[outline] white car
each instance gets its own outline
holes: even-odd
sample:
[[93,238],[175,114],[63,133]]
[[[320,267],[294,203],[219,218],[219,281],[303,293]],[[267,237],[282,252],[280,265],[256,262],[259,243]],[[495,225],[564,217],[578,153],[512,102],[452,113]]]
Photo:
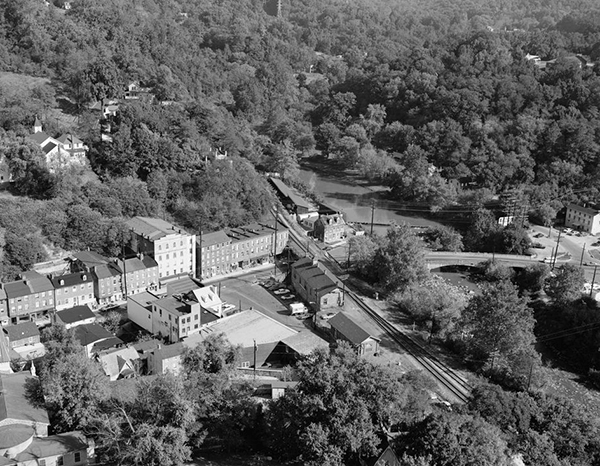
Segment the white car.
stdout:
[[284,295],[279,297],[283,300],[288,300],[295,299],[295,295],[294,294],[290,294],[288,295]]
[[286,288],[282,288],[280,289],[276,290],[275,289],[274,294],[278,295],[282,295],[290,292],[288,291],[291,291]]

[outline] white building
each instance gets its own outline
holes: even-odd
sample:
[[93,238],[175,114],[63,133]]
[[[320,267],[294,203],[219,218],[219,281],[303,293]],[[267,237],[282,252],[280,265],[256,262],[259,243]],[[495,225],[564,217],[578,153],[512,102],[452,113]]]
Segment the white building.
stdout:
[[565,219],[565,226],[571,228],[581,231],[585,231],[594,235],[600,232],[600,211],[596,209],[581,206],[574,204],[570,204],[567,208]]
[[136,217],[129,220],[127,224],[135,234],[132,246],[136,252],[146,254],[152,257],[158,263],[159,281],[163,283],[186,276],[195,277],[196,269],[196,235],[190,234],[184,230],[170,223],[160,219],[141,217]]

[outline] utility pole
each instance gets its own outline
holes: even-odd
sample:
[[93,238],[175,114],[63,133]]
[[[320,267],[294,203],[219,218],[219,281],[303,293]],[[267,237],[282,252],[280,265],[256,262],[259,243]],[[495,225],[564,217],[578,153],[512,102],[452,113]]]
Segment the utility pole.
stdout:
[[559,233],[557,239],[557,244],[555,253],[554,258],[552,262],[552,270],[554,270],[556,261],[557,259],[558,252],[560,239],[561,237],[562,230],[559,230]]
[[122,240],[122,248],[123,274],[123,280],[124,288],[123,297],[126,302],[128,294],[127,283],[126,260],[126,259],[124,247],[124,241]]
[[583,244],[583,245],[581,257],[580,262],[580,267],[582,267],[584,255],[586,247],[586,243]]
[[347,270],[349,270],[350,266],[350,265],[351,248],[350,247],[351,245],[349,241],[347,241],[348,250],[347,265]]
[[198,278],[201,282],[202,280],[202,268],[203,270],[202,263],[203,259],[202,242],[202,230],[200,230],[199,235],[199,246],[200,252],[199,259],[197,256],[197,262],[199,275]]
[[374,199],[371,204],[371,220],[370,235],[372,236],[373,234],[374,218],[375,204]]
[[589,293],[590,298],[592,297],[594,288],[595,281],[597,269],[597,265],[594,265],[594,272],[592,281],[590,291],[590,295]]
[[273,273],[275,277],[277,274],[277,266],[276,262],[277,248],[277,243],[278,221],[278,205],[276,205],[275,218],[275,227],[273,245],[273,253],[274,271]]
[[254,379],[256,379],[256,372],[257,354],[257,347],[256,340],[253,340],[254,344],[254,369],[253,371]]

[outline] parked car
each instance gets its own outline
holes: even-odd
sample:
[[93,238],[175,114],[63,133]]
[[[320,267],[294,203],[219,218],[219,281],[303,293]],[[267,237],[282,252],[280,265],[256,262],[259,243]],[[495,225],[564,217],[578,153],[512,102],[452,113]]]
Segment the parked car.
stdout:
[[304,320],[312,317],[314,315],[307,313],[303,313],[301,314],[297,314],[295,317],[300,320]]
[[232,311],[236,309],[236,306],[228,303],[224,303],[222,309],[223,313],[227,313]]
[[330,312],[332,313],[322,314],[320,317],[320,319],[324,320],[328,320],[332,318],[332,317],[336,315],[336,313],[334,313]]
[[279,297],[283,300],[290,300],[295,299],[295,295],[294,294],[290,294],[288,295],[283,295]]
[[282,295],[288,293],[291,291],[286,288],[281,288],[274,291],[274,294],[278,295]]

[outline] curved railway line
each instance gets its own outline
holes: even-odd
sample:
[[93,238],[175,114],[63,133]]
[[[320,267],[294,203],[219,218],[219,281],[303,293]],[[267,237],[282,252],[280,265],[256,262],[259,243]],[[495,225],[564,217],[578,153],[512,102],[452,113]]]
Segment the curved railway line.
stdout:
[[[383,317],[364,302],[361,297],[351,290],[337,277],[340,285],[344,284],[346,291],[346,296],[350,297],[357,305],[365,313],[395,342],[417,361],[425,371],[431,375],[435,380],[458,400],[464,403],[468,401],[473,387],[449,366],[433,354],[430,350],[410,336],[403,332]],[[311,256],[315,256],[312,249],[317,247],[310,239],[298,238],[299,234],[294,230],[292,226],[288,225],[290,232],[290,239],[302,250]],[[319,249],[321,253],[319,259],[323,260],[339,273],[342,269],[337,262]]]

